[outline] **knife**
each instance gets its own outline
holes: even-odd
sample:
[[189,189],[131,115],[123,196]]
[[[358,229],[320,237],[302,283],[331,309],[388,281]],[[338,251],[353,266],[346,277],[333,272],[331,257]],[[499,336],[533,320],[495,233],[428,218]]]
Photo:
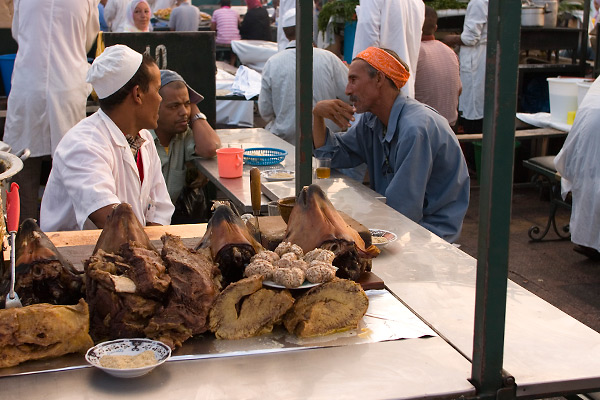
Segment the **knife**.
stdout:
[[260,171],[257,167],[253,167],[250,171],[250,181],[251,199],[253,214],[256,220],[256,225],[258,232],[258,238],[262,246],[262,236],[259,225],[259,219],[261,207],[261,190],[260,175]]

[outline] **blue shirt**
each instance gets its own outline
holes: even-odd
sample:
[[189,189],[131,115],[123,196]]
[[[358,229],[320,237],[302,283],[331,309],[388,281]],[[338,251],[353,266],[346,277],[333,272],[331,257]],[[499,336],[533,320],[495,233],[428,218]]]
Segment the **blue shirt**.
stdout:
[[106,32],[110,31],[109,30],[109,28],[104,17],[104,5],[102,4],[98,4],[99,16],[100,30]]
[[448,241],[452,242],[459,238],[463,219],[468,207],[469,197],[469,177],[466,164],[457,139],[450,127],[447,120],[432,109],[413,99],[399,95],[393,104],[387,129],[377,117],[370,113],[363,114],[359,121],[345,133],[327,133],[326,145],[314,150],[315,156],[328,156],[332,158],[332,168],[350,168],[363,163],[367,163],[372,189],[387,197],[387,204],[407,217]]

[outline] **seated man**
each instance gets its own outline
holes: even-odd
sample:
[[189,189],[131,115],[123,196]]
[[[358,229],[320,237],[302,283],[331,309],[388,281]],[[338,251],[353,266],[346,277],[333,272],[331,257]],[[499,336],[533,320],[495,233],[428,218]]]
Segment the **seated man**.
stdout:
[[54,155],[53,165],[42,201],[40,226],[45,231],[75,230],[103,228],[114,206],[122,202],[129,203],[142,225],[169,224],[174,209],[160,168],[161,164],[150,134],[146,129],[156,128],[161,97],[158,92],[161,86],[160,71],[152,58],[145,56],[123,45],[115,45],[106,48],[102,54],[95,59],[87,75],[87,82],[91,83],[99,98],[100,109],[70,129],[60,142]]
[[[161,88],[159,92],[162,98],[159,111],[158,127],[152,132],[156,148],[161,161],[163,174],[171,200],[176,207],[172,222],[207,222],[198,220],[180,221],[174,221],[175,217],[185,214],[187,210],[182,210],[177,201],[185,185],[193,182],[186,182],[187,172],[195,173],[196,177],[189,179],[194,180],[199,174],[194,167],[188,169],[188,164],[196,157],[215,157],[217,148],[221,147],[221,142],[217,134],[208,123],[196,104],[203,100],[202,96],[188,86],[178,73],[168,70],[161,70]],[[201,184],[194,187],[200,189]],[[202,192],[197,192],[200,197]]]
[[564,197],[570,191],[572,195],[572,210],[570,220],[571,241],[576,244],[574,250],[594,260],[600,260],[600,168],[598,162],[598,158],[600,154],[600,136],[598,132],[598,123],[600,123],[600,79],[596,79],[588,91],[577,111],[577,115],[566,140],[561,150],[554,160],[556,168],[562,177],[562,191]]
[[[357,55],[350,66],[346,91],[355,106],[351,106],[339,100],[327,100],[317,103],[313,110],[313,140],[316,156],[331,156],[333,168],[352,167],[364,162],[368,165],[371,187],[377,192],[386,196],[388,205],[448,241],[453,242],[459,237],[463,219],[468,207],[469,195],[469,178],[466,164],[457,140],[446,119],[424,104],[400,94],[400,89],[407,81],[409,74],[408,68],[393,51],[370,47]],[[334,121],[341,127],[348,127],[354,112],[365,113],[346,133],[332,134],[326,130],[324,119],[328,118]]]

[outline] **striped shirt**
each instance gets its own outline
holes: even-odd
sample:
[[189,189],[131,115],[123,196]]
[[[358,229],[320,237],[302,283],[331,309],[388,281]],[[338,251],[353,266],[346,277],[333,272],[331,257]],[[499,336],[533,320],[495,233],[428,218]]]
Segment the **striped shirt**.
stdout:
[[216,26],[216,30],[217,32],[215,41],[217,45],[230,45],[232,40],[239,40],[241,39],[238,26],[240,19],[238,13],[227,6],[226,6],[219,9],[215,10],[212,16],[212,21]]

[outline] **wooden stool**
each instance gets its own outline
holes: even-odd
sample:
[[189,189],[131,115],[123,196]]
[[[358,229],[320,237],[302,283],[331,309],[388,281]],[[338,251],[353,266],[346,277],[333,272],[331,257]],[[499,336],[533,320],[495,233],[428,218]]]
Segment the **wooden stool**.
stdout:
[[532,241],[542,241],[549,231],[551,226],[561,240],[565,240],[570,239],[569,223],[561,228],[562,234],[558,229],[555,218],[558,206],[571,210],[571,203],[563,200],[561,194],[561,177],[554,165],[554,160],[555,156],[543,156],[536,157],[523,161],[523,165],[535,173],[532,179],[536,185],[542,188],[549,187],[551,204],[549,216],[544,230],[540,233],[541,229],[539,226],[535,225],[529,229],[528,234]]

